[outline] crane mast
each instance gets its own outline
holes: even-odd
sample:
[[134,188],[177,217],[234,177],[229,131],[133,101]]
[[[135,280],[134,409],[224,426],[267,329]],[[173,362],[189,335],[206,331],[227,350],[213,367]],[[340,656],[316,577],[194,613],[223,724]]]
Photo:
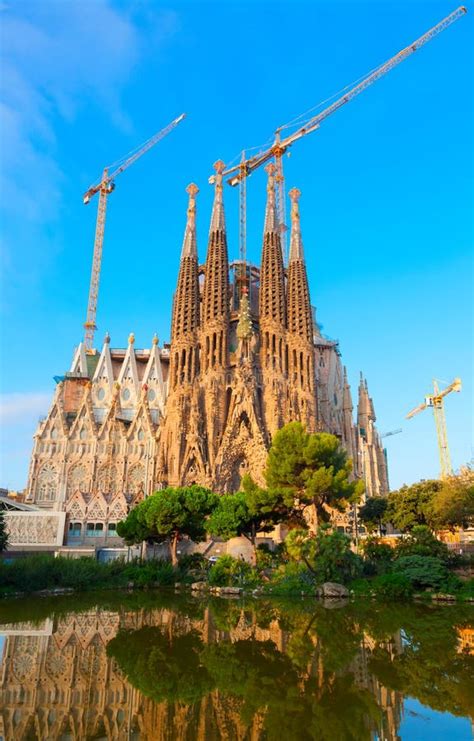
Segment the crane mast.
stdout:
[[[281,126],[275,131],[275,139],[269,147],[255,155],[224,171],[223,176],[229,176],[228,183],[232,186],[240,185],[242,181],[271,159],[275,160],[277,176],[277,206],[283,250],[286,253],[285,191],[282,156],[295,142],[319,128],[321,123],[347,103],[352,100],[391,70],[410,56],[461,17],[467,12],[466,7],[460,6],[454,11],[420,37],[363,78],[359,83],[341,96],[325,109],[311,118],[290,135],[282,139],[281,132],[285,127]],[[245,205],[241,200],[240,211],[245,214]],[[244,189],[240,188],[241,197]]]
[[409,412],[406,416],[408,420],[428,407],[432,408],[435,421],[440,462],[440,467],[441,479],[450,476],[453,472],[448,442],[447,430],[444,406],[444,399],[450,392],[460,392],[462,385],[460,378],[455,378],[453,382],[444,389],[440,391],[437,380],[433,380],[433,385],[434,393],[426,396],[424,402]]
[[88,300],[86,321],[84,325],[85,332],[84,343],[86,353],[90,354],[94,353],[94,335],[96,328],[96,317],[105,226],[107,203],[107,198],[115,188],[115,178],[133,164],[171,131],[185,118],[185,114],[181,114],[163,129],[158,132],[134,152],[113,166],[104,168],[101,180],[90,186],[83,196],[83,203],[88,204],[93,196],[99,192],[98,207],[91,274]]

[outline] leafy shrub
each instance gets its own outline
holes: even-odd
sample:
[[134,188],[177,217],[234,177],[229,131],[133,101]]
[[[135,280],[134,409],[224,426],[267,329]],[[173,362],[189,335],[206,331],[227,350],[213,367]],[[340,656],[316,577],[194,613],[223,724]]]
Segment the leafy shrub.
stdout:
[[256,549],[256,564],[258,569],[261,570],[274,568],[278,562],[278,556],[271,550],[267,544],[260,544]]
[[246,562],[240,559],[235,559],[229,555],[223,555],[211,567],[208,574],[208,580],[210,585],[215,586],[252,586],[258,584],[258,577],[256,571]]
[[285,541],[288,553],[292,559],[305,565],[313,575],[315,582],[319,584],[329,581],[346,583],[362,574],[363,562],[361,558],[350,550],[350,539],[342,533],[331,530],[330,526],[322,525],[315,536],[304,530],[300,529],[291,530]]
[[445,564],[441,559],[429,556],[410,555],[397,558],[393,565],[393,570],[394,574],[402,574],[409,580],[414,589],[440,589],[447,581],[449,574]]
[[461,599],[474,599],[474,579],[470,579],[470,580],[466,582],[461,582],[459,579],[459,584],[458,593]]
[[388,573],[378,576],[372,583],[372,588],[378,596],[392,600],[409,599],[413,593],[413,588],[412,583],[408,577],[403,573]]
[[265,590],[274,594],[285,596],[286,595],[314,594],[315,590],[315,580],[314,576],[305,565],[301,563],[290,562],[280,566],[274,573],[270,582],[265,585]]
[[209,561],[200,553],[193,553],[191,554],[186,554],[180,557],[178,565],[180,572],[184,574],[191,570],[200,570],[204,571],[208,569],[209,565]]
[[394,549],[389,545],[373,538],[369,538],[363,542],[362,549],[366,560],[374,565],[377,572],[385,572],[393,560],[395,555]]
[[108,585],[117,581],[119,572],[123,571],[124,566],[123,562],[99,563],[93,559],[85,557],[76,559],[61,557],[55,558],[49,555],[42,554],[23,558],[19,558],[3,566],[1,574],[2,578],[1,585],[23,591],[28,592],[59,587],[84,589]]
[[169,561],[158,559],[154,559],[144,562],[134,561],[126,565],[124,569],[124,575],[128,581],[132,581],[139,586],[151,586],[156,585],[165,586],[169,586],[173,585],[177,577],[176,570]]
[[425,556],[437,558],[447,562],[449,561],[450,557],[449,551],[445,543],[438,540],[427,526],[420,525],[413,528],[409,536],[399,541],[396,548],[396,557],[415,556]]

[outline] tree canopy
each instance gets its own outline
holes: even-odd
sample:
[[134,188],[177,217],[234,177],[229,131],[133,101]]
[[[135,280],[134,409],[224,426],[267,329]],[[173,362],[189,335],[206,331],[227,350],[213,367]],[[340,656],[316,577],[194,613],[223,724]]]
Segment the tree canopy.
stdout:
[[228,539],[237,536],[245,536],[254,546],[257,532],[267,532],[273,529],[283,516],[282,510],[278,508],[279,503],[277,495],[259,487],[247,473],[242,480],[242,490],[234,494],[222,495],[219,500],[207,523],[207,529],[209,533]]
[[468,527],[474,520],[474,472],[466,468],[456,475],[440,480],[432,480],[422,481],[409,486],[405,485],[398,490],[390,493],[388,497],[388,505],[385,519],[390,522],[398,529],[404,532],[410,532],[415,526],[426,525],[434,530],[451,529],[458,527]]
[[330,517],[329,507],[342,512],[351,503],[359,500],[365,485],[360,481],[350,480],[352,465],[336,436],[328,433],[308,433],[300,422],[291,422],[279,430],[274,436],[267,460],[266,479],[269,492],[278,500],[281,508],[286,508],[289,517],[301,518],[302,510],[309,505],[313,505],[316,520],[328,521]]
[[425,480],[409,486],[405,485],[398,490],[390,493],[388,497],[388,506],[386,514],[386,519],[393,524],[395,528],[403,532],[409,532],[415,525],[430,525],[431,521],[432,507],[433,496],[440,490],[442,485],[441,481],[435,480]]
[[458,476],[452,476],[444,480],[440,489],[433,498],[431,515],[432,525],[437,529],[453,529],[457,527],[467,527],[474,522],[474,471],[465,468]]
[[378,529],[380,535],[388,505],[388,501],[386,497],[375,497],[375,496],[367,499],[366,503],[359,509],[359,518],[366,526],[368,531],[372,532]]
[[118,524],[117,531],[129,544],[138,543],[144,540],[151,540],[155,542],[169,542],[170,554],[173,565],[177,564],[177,545],[180,539],[186,536],[199,543],[206,537],[206,519],[217,505],[219,497],[204,487],[194,485],[189,487],[167,488],[156,492],[142,502],[130,512],[125,521]]

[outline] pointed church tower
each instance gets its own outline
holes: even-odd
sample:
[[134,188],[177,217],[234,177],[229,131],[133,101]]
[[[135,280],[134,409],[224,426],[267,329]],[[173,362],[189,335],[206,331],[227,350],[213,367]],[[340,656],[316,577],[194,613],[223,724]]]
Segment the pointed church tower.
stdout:
[[375,426],[376,419],[373,402],[369,395],[367,382],[361,373],[359,388],[358,411],[357,409],[358,444],[362,468],[361,474],[365,480],[367,496],[380,496],[388,493],[388,481],[386,460],[382,444]]
[[275,188],[275,165],[271,163],[265,168],[268,174],[267,195],[260,277],[259,312],[261,339],[261,360],[263,369],[278,369],[282,371],[284,367],[284,339],[286,324],[285,279],[280,236],[276,207]]
[[275,166],[271,162],[265,169],[268,174],[267,195],[260,274],[259,309],[260,339],[260,361],[263,383],[263,415],[267,431],[272,435],[287,421],[286,374],[287,357],[286,344],[286,318],[285,275],[276,205],[275,188]]
[[300,225],[299,200],[301,193],[295,188],[288,192],[292,203],[291,210],[291,233],[288,275],[287,300],[288,320],[288,375],[292,390],[299,388],[300,406],[298,417],[307,425],[308,430],[315,431],[316,425],[315,355],[314,357],[313,320]]
[[169,381],[169,391],[166,407],[166,415],[160,438],[160,451],[157,469],[157,478],[161,483],[175,486],[182,485],[185,472],[183,466],[188,450],[188,435],[190,427],[191,407],[191,399],[196,387],[195,381],[200,369],[199,353],[200,301],[196,230],[196,196],[198,192],[197,186],[192,183],[186,189],[189,196],[187,216],[176,292],[174,298],[172,320]]
[[222,438],[225,423],[226,409],[226,375],[229,363],[228,353],[229,339],[229,271],[226,230],[223,200],[223,172],[226,165],[220,160],[214,164],[215,174],[215,193],[210,227],[202,302],[201,353],[202,386],[204,401],[209,461],[212,467]]
[[355,442],[354,431],[354,426],[352,417],[353,411],[353,405],[350,386],[348,382],[346,367],[344,365],[343,374],[343,443],[348,455],[352,459],[353,465],[353,472],[356,476],[358,472],[358,465]]
[[193,382],[199,370],[198,343],[197,331],[199,326],[199,291],[198,262],[196,238],[196,196],[198,192],[197,186],[192,183],[186,189],[189,196],[186,225],[181,256],[177,287],[174,299],[171,336],[173,349],[170,360],[170,390]]
[[372,441],[371,434],[372,423],[376,420],[373,416],[373,410],[370,398],[368,392],[367,382],[364,379],[361,371],[358,393],[357,422],[359,434],[366,440],[370,442]]
[[205,278],[202,305],[202,334],[201,341],[203,360],[203,371],[227,368],[229,310],[229,273],[226,232],[223,199],[223,173],[225,166],[223,162],[219,160],[213,165],[216,171],[215,182],[215,194],[209,234],[208,249],[205,270]]

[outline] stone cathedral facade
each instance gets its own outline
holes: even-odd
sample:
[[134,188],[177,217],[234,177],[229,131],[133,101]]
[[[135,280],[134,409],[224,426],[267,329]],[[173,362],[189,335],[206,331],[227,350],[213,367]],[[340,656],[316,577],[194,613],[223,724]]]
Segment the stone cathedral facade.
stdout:
[[300,191],[291,190],[291,236],[288,268],[284,266],[276,208],[274,165],[268,165],[267,199],[260,267],[237,261],[229,264],[222,182],[223,162],[216,164],[215,191],[205,265],[199,264],[196,231],[196,197],[199,189],[193,184],[187,187],[189,206],[172,313],[171,342],[161,347],[155,335],[150,349],[137,349],[131,333],[126,348],[112,349],[107,335],[101,351],[86,354],[83,343],[76,349],[70,371],[59,378],[49,414],[40,424],[35,435],[25,502],[37,508],[66,512],[66,543],[114,544],[116,523],[140,500],[162,486],[199,483],[219,492],[237,491],[245,471],[262,483],[266,456],[273,434],[288,421],[301,420],[309,431],[325,430],[337,435],[353,460],[354,475],[364,477],[368,496],[388,493],[386,458],[375,425],[375,412],[365,381],[361,378],[356,419],[354,423],[351,393],[337,343],[322,336],[314,317],[306,271],[299,211]]

